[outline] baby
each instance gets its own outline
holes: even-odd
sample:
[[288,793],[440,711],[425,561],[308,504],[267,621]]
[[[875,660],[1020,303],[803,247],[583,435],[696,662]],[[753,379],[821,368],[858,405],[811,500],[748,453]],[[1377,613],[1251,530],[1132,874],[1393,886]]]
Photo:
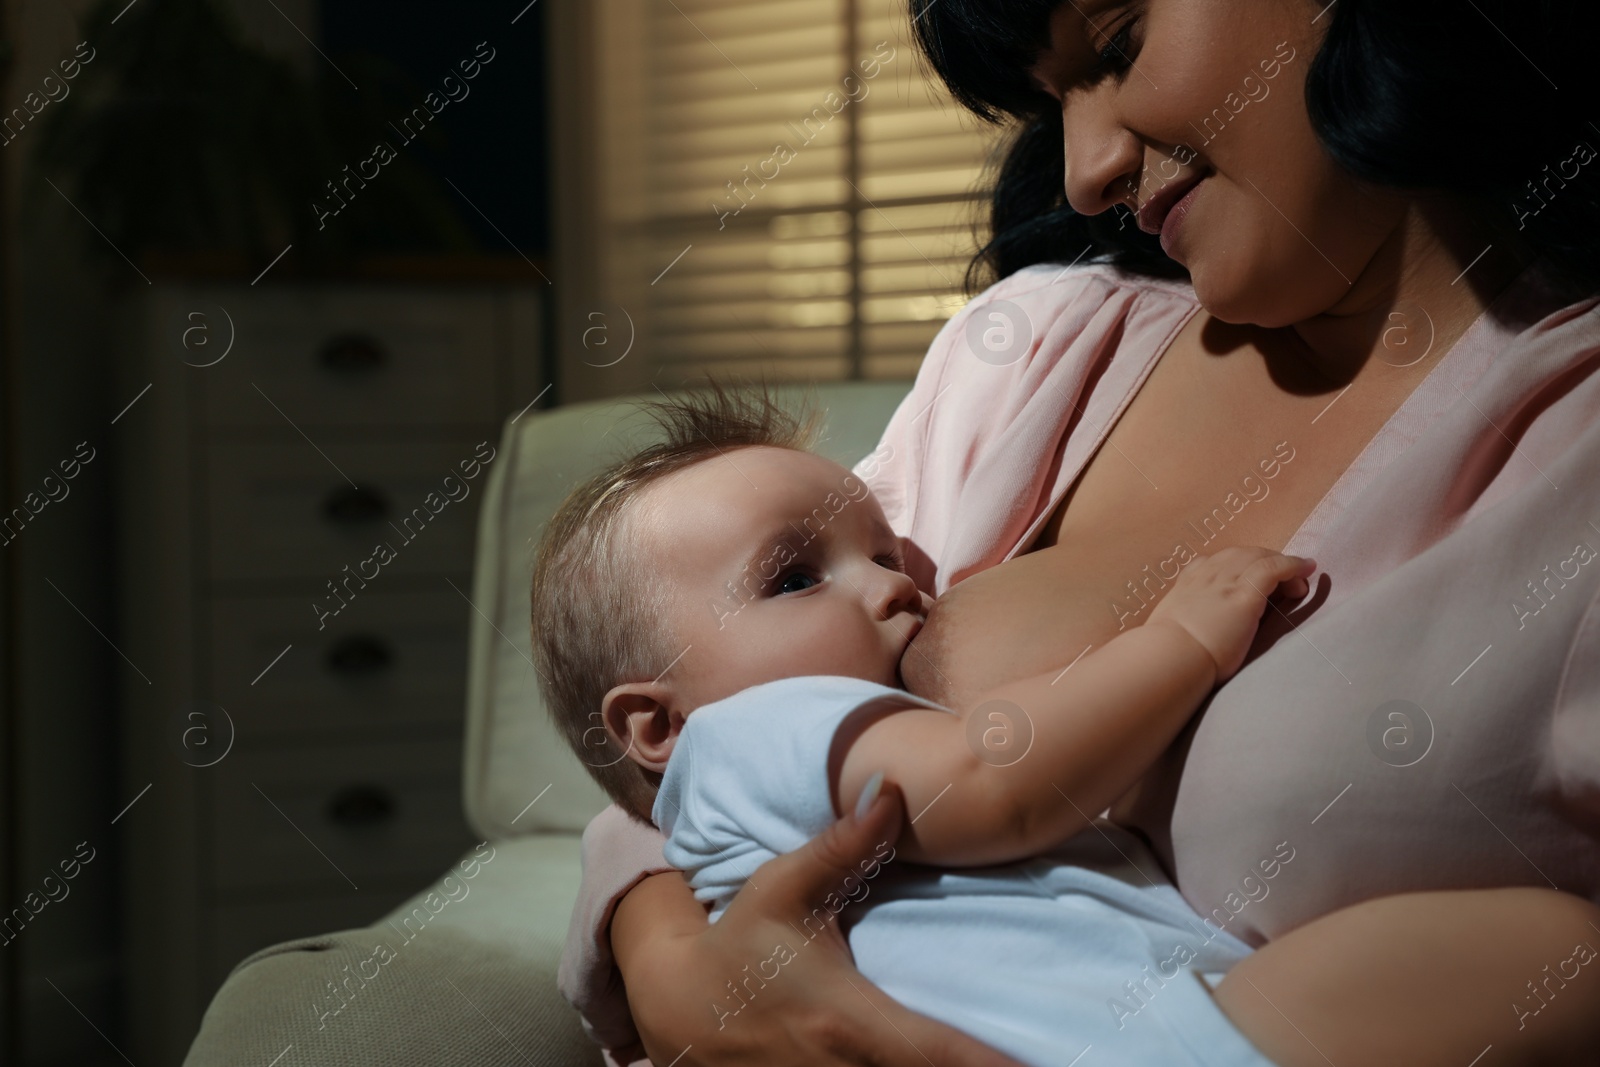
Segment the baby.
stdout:
[[[566,739],[617,804],[667,835],[665,859],[682,871],[713,922],[762,862],[799,847],[846,811],[866,809],[886,777],[903,791],[908,818],[899,841],[887,842],[847,894],[860,901],[846,935],[858,969],[895,999],[1030,1064],[1268,1064],[1247,1021],[1223,1012],[1211,989],[1251,948],[1188,905],[1139,838],[1098,817],[1142,776],[1216,685],[1239,671],[1271,595],[1304,598],[1315,562],[1260,548],[1228,548],[1189,563],[1144,623],[1050,672],[998,687],[962,709],[944,708],[903,690],[898,664],[933,603],[905,572],[900,542],[868,488],[841,466],[812,453],[818,418],[797,419],[760,392],[712,389],[653,404],[665,439],[612,465],[572,492],[550,521],[537,553],[532,594],[534,646],[547,703]],[[796,937],[708,993],[707,1025],[724,1028],[843,907],[842,899],[793,924]],[[1286,842],[1261,868],[1268,880],[1295,855]]]

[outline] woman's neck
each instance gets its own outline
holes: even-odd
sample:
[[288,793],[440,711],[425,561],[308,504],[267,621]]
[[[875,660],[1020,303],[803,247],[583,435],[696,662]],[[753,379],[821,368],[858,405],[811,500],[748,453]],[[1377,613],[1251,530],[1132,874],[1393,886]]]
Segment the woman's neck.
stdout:
[[1416,201],[1341,299],[1324,313],[1288,327],[1321,377],[1340,387],[1359,378],[1373,387],[1408,390],[1441,358],[1534,258],[1535,253],[1508,224],[1497,225],[1456,201]]

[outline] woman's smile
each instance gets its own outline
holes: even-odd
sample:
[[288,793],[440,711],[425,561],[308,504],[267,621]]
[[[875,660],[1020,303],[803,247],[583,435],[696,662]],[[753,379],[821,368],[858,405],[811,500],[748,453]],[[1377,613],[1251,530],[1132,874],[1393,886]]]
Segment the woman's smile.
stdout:
[[1166,213],[1160,229],[1162,249],[1175,259],[1180,258],[1176,255],[1175,248],[1180,230],[1197,198],[1205,179],[1201,180],[1193,184],[1173,205]]
[[1137,210],[1138,225],[1144,232],[1154,234],[1163,232],[1164,223],[1174,206],[1208,175],[1195,174],[1178,181],[1169,182],[1146,199]]

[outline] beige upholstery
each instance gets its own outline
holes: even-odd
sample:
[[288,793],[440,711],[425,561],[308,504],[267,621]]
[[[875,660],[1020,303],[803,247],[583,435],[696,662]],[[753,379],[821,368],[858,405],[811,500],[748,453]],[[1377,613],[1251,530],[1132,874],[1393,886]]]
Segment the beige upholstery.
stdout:
[[[269,1065],[292,1046],[279,1066],[315,1064],[325,1067],[440,1067],[459,1064],[475,1067],[596,1067],[602,1059],[581,1029],[576,1014],[554,989],[554,975],[579,877],[578,838],[572,834],[542,834],[492,842],[493,856],[472,879],[431,885],[401,909],[370,927],[299,939],[262,950],[239,964],[213,999],[185,1062],[190,1067]],[[436,892],[433,916],[424,903],[429,892]],[[439,906],[447,891],[460,899]],[[393,956],[374,953],[381,942]]]
[[[189,1067],[272,1062],[292,1044],[293,1062],[335,1065],[473,1065],[477,1067],[564,1067],[602,1062],[553,982],[579,878],[579,833],[606,801],[544,715],[530,656],[527,615],[531,548],[545,519],[568,489],[618,453],[646,439],[649,424],[626,398],[528,413],[505,426],[483,502],[476,551],[467,694],[464,803],[468,823],[493,847],[493,857],[451,883],[435,883],[374,926],[293,941],[258,952],[238,965],[213,1000],[186,1060]],[[848,466],[872,451],[910,382],[828,384],[799,391],[827,410],[828,435],[818,451]],[[373,964],[377,943],[393,955]]]

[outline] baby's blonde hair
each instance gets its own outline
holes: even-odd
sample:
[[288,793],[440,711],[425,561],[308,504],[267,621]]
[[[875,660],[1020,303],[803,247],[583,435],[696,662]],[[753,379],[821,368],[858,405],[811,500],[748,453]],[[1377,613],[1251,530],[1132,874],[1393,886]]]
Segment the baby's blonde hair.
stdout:
[[660,440],[614,462],[570,492],[549,519],[536,550],[531,593],[532,646],[546,706],[565,739],[606,793],[631,816],[648,824],[661,776],[632,762],[603,729],[600,714],[604,695],[617,684],[658,678],[680,652],[667,612],[670,591],[652,582],[633,544],[631,504],[645,488],[673,473],[736,449],[759,446],[811,451],[821,433],[822,413],[807,403],[792,411],[778,402],[765,382],[736,389],[709,380],[706,387],[639,404],[662,430]]

